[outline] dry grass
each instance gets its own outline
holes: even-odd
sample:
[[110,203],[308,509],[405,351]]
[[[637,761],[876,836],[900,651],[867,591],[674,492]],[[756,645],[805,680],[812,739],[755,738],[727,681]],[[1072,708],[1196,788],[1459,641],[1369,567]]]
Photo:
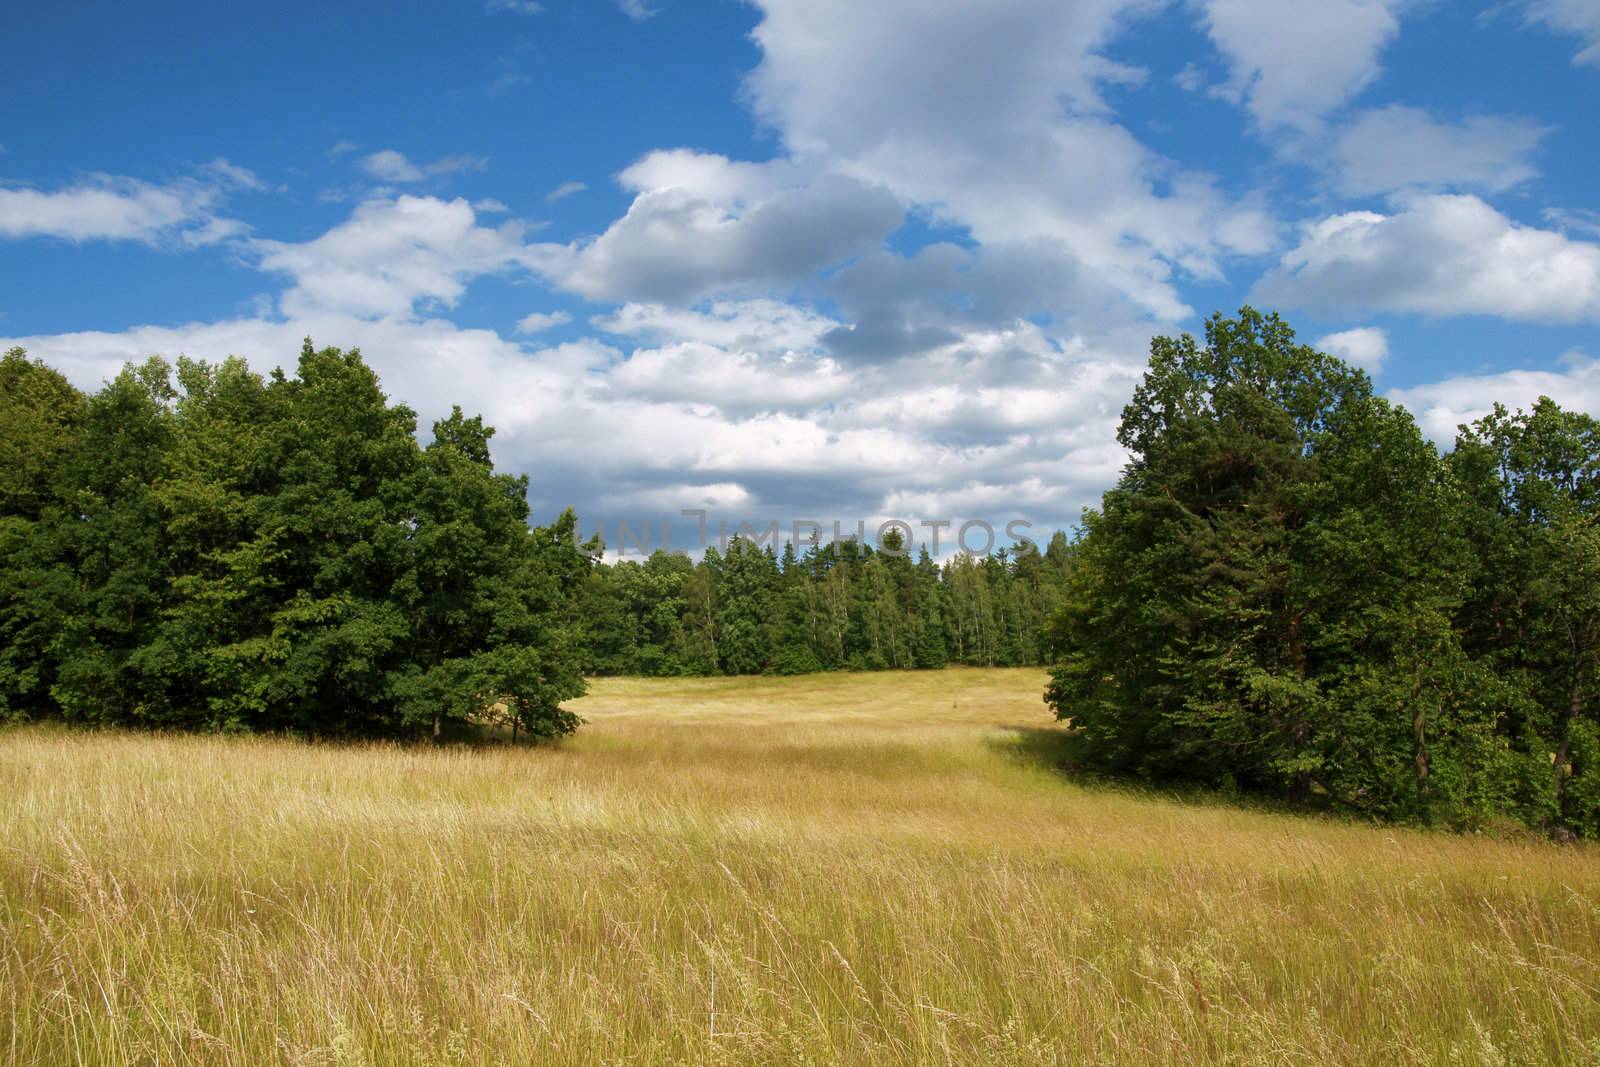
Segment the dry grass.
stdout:
[[1600,851],[1380,829],[1074,786],[1053,768],[1039,671],[955,671],[775,680],[601,681],[578,707],[592,722],[568,745],[544,750],[317,747],[278,741],[21,731],[0,732],[0,1061],[16,1064],[1162,1063],[1479,1064],[1600,1062]]

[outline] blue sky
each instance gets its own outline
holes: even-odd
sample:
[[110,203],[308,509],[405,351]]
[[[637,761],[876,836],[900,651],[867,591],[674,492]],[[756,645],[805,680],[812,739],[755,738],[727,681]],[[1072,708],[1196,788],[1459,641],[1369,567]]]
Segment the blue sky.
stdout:
[[499,1],[426,5],[11,5],[3,15],[10,102],[0,118],[0,345],[21,344],[91,388],[129,358],[239,354],[261,369],[293,362],[300,337],[364,350],[392,394],[431,420],[457,401],[498,425],[498,462],[531,473],[537,514],[574,504],[589,522],[672,518],[687,507],[739,519],[1026,518],[1043,528],[1067,524],[1117,476],[1114,426],[1154,334],[1197,330],[1205,314],[1247,301],[1281,310],[1305,338],[1362,363],[1438,440],[1498,399],[1515,406],[1546,392],[1574,407],[1600,411],[1600,0],[992,0],[759,0],[753,3]]

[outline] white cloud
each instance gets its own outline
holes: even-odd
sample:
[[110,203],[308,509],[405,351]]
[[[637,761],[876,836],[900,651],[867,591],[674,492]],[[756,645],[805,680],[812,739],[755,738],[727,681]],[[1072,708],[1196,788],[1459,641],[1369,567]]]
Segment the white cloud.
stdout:
[[1443,315],[1486,314],[1533,322],[1582,322],[1600,319],[1600,244],[1574,240],[1558,232],[1518,225],[1473,195],[1432,195],[1412,198],[1391,215],[1358,211],[1331,216],[1303,226],[1300,242],[1256,286],[1256,298],[1264,303],[1327,310],[1363,309]]
[[244,225],[214,216],[223,196],[215,183],[188,179],[161,185],[102,173],[51,193],[27,188],[0,188],[0,238],[56,237],[75,242],[94,240],[128,240],[151,244],[174,238],[191,245],[211,243],[242,232]]
[[263,270],[290,276],[295,284],[280,300],[285,314],[302,315],[318,311],[335,311],[364,316],[408,316],[419,300],[453,305],[471,278],[529,266],[531,256],[522,224],[509,221],[494,229],[477,225],[473,208],[464,200],[445,201],[430,197],[401,196],[397,199],[371,200],[358,205],[350,219],[313,240],[297,244],[257,239],[251,245]]
[[1414,413],[1425,433],[1443,448],[1452,445],[1458,425],[1470,423],[1490,413],[1496,402],[1512,409],[1528,409],[1542,396],[1551,397],[1568,410],[1600,412],[1600,361],[1574,353],[1565,358],[1566,368],[1559,371],[1515,370],[1492,374],[1459,377],[1416,387],[1392,391],[1388,396]]
[[1380,370],[1388,354],[1388,339],[1384,329],[1367,327],[1348,330],[1324,336],[1313,346],[1374,374]]
[[[59,367],[81,386],[92,387],[126,361],[157,354],[215,359],[242,354],[261,372],[277,365],[292,371],[302,337],[362,350],[392,397],[417,409],[423,430],[456,403],[497,426],[496,461],[509,470],[536,472],[532,494],[536,517],[575,504],[587,525],[603,515],[675,517],[682,507],[731,509],[730,520],[780,515],[850,520],[912,505],[983,506],[1050,524],[1071,523],[1122,462],[1111,435],[1117,412],[1137,378],[1138,361],[1078,343],[1063,348],[1045,341],[1035,328],[975,335],[932,356],[923,375],[906,376],[850,369],[814,351],[779,352],[772,342],[794,326],[755,327],[764,307],[786,317],[781,305],[756,304],[704,312],[700,323],[712,329],[743,319],[742,335],[770,339],[753,348],[677,339],[624,354],[592,340],[535,348],[436,319],[372,319],[326,309],[288,317],[4,339]],[[950,496],[950,486],[989,487],[981,493]],[[693,331],[696,325],[661,323],[651,329]]]
[[567,312],[561,311],[546,313],[531,313],[519,320],[516,327],[518,333],[528,335],[545,331],[572,322],[572,316]]
[[407,184],[419,182],[429,178],[469,170],[482,170],[488,163],[481,157],[466,155],[445,156],[431,163],[421,165],[414,163],[397,150],[385,149],[366,156],[361,163],[363,170],[370,176],[380,181]]
[[831,358],[802,355],[773,356],[750,350],[727,349],[698,342],[678,342],[660,347],[636,349],[609,377],[612,387],[633,396],[658,401],[675,401],[693,406],[710,405],[724,412],[802,411],[838,401],[848,395],[854,383]]
[[371,176],[379,180],[406,183],[420,181],[426,176],[421,169],[409,161],[405,155],[395,150],[387,149],[368,155],[362,162],[362,167]]
[[1264,128],[1316,129],[1322,118],[1361,91],[1378,76],[1380,53],[1399,30],[1397,11],[1404,5],[1398,0],[1201,0],[1204,24],[1214,44],[1230,63],[1231,75],[1225,91],[1244,105]]
[[492,198],[485,198],[474,201],[472,205],[475,212],[479,214],[504,214],[509,213],[509,207],[502,201]]
[[1527,0],[1526,16],[1529,20],[1578,37],[1582,47],[1574,59],[1575,64],[1600,64],[1600,5],[1591,0]]
[[[677,513],[686,509],[699,509],[718,514],[738,513],[756,503],[748,490],[733,481],[691,484],[680,482],[618,493],[607,493],[600,497],[598,504],[606,513],[623,515],[639,522],[637,527],[630,524],[629,551],[640,552],[639,539],[649,536],[653,545],[660,544],[659,516],[667,516],[669,523],[678,524],[682,517]],[[682,521],[681,529],[693,529],[694,519]],[[717,536],[713,528],[707,531],[712,537]],[[608,545],[612,550],[623,546]]]
[[588,187],[583,181],[570,180],[561,183],[546,196],[546,203],[554,203],[573,195],[586,191]]
[[638,396],[743,412],[805,409],[842,400],[858,382],[826,353],[820,338],[839,322],[805,308],[775,300],[757,299],[742,301],[720,301],[698,309],[671,308],[659,305],[628,304],[609,315],[594,318],[593,325],[605,332],[642,341],[611,377],[616,388]]
[[[991,482],[973,481],[935,490],[891,492],[886,499],[883,514],[889,517],[934,517],[1003,516],[1018,498],[1049,503],[1054,514],[1069,514],[1071,505],[1082,497],[1084,485],[1059,481],[1048,484],[1037,476],[1010,481]],[[968,530],[961,546],[975,552],[984,553],[988,532],[976,527]],[[955,550],[962,535],[959,522],[954,522],[940,531],[941,544]],[[987,550],[1008,546],[1013,542],[1001,526],[993,529],[994,540]],[[932,530],[919,528],[918,521],[912,521],[916,543],[931,542]],[[1019,532],[1027,532],[1042,544],[1049,531],[1019,527]],[[1117,469],[1126,458],[1119,454],[1113,457]]]
[[205,220],[202,224],[177,231],[179,240],[185,247],[194,248],[217,244],[247,235],[250,229],[248,225],[239,220],[219,217],[212,217]]
[[487,0],[486,10],[491,13],[504,12],[527,15],[539,14],[544,10],[543,5],[536,0]]
[[980,244],[1028,243],[1099,278],[1138,310],[1173,320],[1190,313],[1172,283],[1175,272],[1217,278],[1225,255],[1262,253],[1271,247],[1274,224],[1258,204],[1232,202],[1205,175],[1185,172],[1143,147],[1128,131],[1110,120],[1098,88],[1136,75],[1099,54],[1144,4],[1128,0],[1022,0],[1000,5],[895,0],[863,5],[852,0],[761,0],[764,17],[753,34],[764,55],[746,83],[758,116],[778,131],[797,165],[836,171],[891,189],[902,201],[929,209],[937,221],[965,229]]
[[639,338],[659,343],[696,342],[727,348],[779,354],[798,351],[821,352],[823,336],[841,325],[838,321],[801,306],[777,300],[759,299],[740,301],[718,301],[699,309],[670,308],[662,305],[629,303],[609,314],[592,319],[594,326],[609,334]]
[[1206,86],[1206,77],[1203,71],[1193,62],[1188,62],[1173,78],[1173,83],[1186,92],[1197,92]]
[[653,17],[659,13],[658,9],[648,4],[643,0],[616,0],[618,8],[629,18],[636,22],[646,20]]
[[541,271],[556,284],[592,299],[688,303],[714,293],[789,285],[812,278],[817,271],[876,246],[901,223],[902,210],[889,192],[834,173],[814,177],[787,163],[759,164],[735,163],[718,156],[679,151],[652,153],[623,173],[621,181],[638,194],[626,214],[595,240],[567,245],[542,245],[539,250]]
[[1537,174],[1529,158],[1549,130],[1527,119],[1471,115],[1459,123],[1439,122],[1420,109],[1392,106],[1365,112],[1339,134],[1334,153],[1341,189],[1349,195],[1362,196],[1409,188],[1478,188],[1493,192],[1503,191]]

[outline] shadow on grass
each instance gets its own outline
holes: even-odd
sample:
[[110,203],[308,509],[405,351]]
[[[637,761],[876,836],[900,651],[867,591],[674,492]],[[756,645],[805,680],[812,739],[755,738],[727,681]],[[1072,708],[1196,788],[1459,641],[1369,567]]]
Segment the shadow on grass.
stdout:
[[1117,774],[1086,767],[1080,760],[1074,736],[1068,726],[1001,726],[1002,736],[991,736],[985,743],[993,750],[1022,764],[1048,772],[1081,787],[1109,793],[1194,806],[1235,809],[1241,811],[1303,817],[1329,817],[1341,821],[1372,822],[1355,810],[1340,810],[1325,802],[1297,803],[1251,791],[1223,788],[1201,782],[1180,780],[1160,782],[1132,774]]
[[1079,778],[1083,776],[1082,769],[1073,756],[1073,741],[1068,729],[1064,727],[1045,727],[1013,725],[1000,728],[1007,737],[989,737],[986,742],[993,750],[1012,757],[1020,762]]

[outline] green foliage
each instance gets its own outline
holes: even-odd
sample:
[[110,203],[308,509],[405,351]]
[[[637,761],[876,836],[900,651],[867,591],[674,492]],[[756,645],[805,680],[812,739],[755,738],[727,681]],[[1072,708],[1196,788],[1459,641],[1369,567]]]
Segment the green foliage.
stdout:
[[1540,771],[1524,783],[1524,805],[1585,832],[1594,833],[1597,819],[1593,756],[1584,752],[1600,714],[1595,698],[1600,665],[1600,422],[1585,414],[1565,411],[1545,397],[1529,411],[1510,414],[1500,407],[1471,427],[1463,427],[1449,462],[1465,498],[1461,521],[1471,531],[1476,553],[1476,585],[1460,617],[1464,645],[1516,688],[1521,699],[1511,710],[1507,723]]
[[801,674],[827,670],[937,669],[952,662],[978,666],[1043,665],[1047,659],[1042,627],[1061,601],[1071,564],[1069,542],[1058,533],[1048,553],[1018,548],[982,558],[960,553],[942,568],[923,549],[913,562],[897,529],[885,530],[882,551],[852,540],[813,545],[802,554],[790,542],[780,554],[745,537],[731,538],[723,552],[710,547],[700,564],[660,550],[643,563],[627,560],[597,567],[584,595],[590,670],[602,674]]
[[1505,818],[1592,826],[1592,783],[1575,786],[1590,756],[1580,756],[1600,642],[1600,542],[1595,517],[1600,437],[1591,418],[1564,413],[1545,400],[1530,415],[1495,414],[1464,434],[1454,454],[1442,459],[1403,410],[1374,395],[1366,374],[1297,342],[1285,322],[1245,307],[1237,319],[1212,318],[1202,347],[1193,337],[1155,339],[1147,374],[1124,413],[1118,438],[1131,455],[1121,479],[1086,521],[1060,608],[1044,633],[1059,658],[1046,699],[1074,726],[1077,759],[1101,769],[1249,788],[1305,801],[1316,798],[1375,816],[1473,826]]
[[83,398],[55,374],[13,351],[1,366],[0,449],[16,460],[0,490],[0,577],[5,595],[0,612],[0,712],[11,718],[59,716],[74,721],[217,730],[283,730],[316,735],[413,735],[440,731],[445,721],[500,719],[533,736],[558,736],[577,726],[559,704],[582,693],[575,604],[590,565],[573,544],[571,514],[546,531],[527,527],[526,480],[494,473],[489,455],[490,428],[458,411],[434,425],[432,444],[418,446],[413,412],[389,402],[359,354],[306,343],[295,376],[260,377],[237,358],[213,365],[183,359],[127,368],[95,395]]

